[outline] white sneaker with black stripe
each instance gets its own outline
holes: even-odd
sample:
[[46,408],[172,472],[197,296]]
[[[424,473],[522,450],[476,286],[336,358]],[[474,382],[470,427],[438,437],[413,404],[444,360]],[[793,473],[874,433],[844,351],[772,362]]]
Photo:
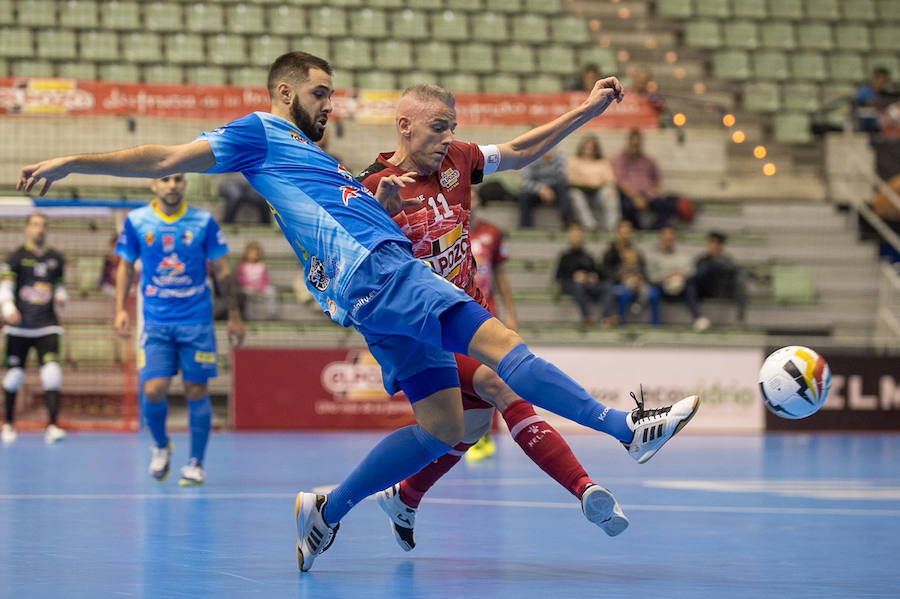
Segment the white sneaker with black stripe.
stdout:
[[324,520],[323,513],[327,500],[327,496],[311,493],[301,492],[297,494],[295,505],[295,517],[297,524],[298,536],[297,551],[298,567],[300,571],[309,571],[316,557],[328,549],[331,545],[339,528],[339,523],[331,527]]
[[623,532],[629,526],[629,521],[611,492],[607,489],[599,485],[594,484],[587,487],[581,497],[582,509],[585,516],[589,521],[597,525],[609,536],[615,536]]
[[640,463],[644,463],[651,459],[655,454],[667,441],[684,427],[696,413],[700,404],[700,397],[695,395],[686,398],[672,405],[657,409],[644,410],[642,390],[640,401],[632,392],[631,395],[638,406],[626,418],[626,423],[633,431],[633,437],[631,441],[623,444],[633,458]]
[[400,497],[399,484],[395,484],[391,487],[382,491],[377,494],[377,501],[382,510],[387,514],[391,521],[391,529],[398,544],[403,550],[408,552],[415,547],[414,530],[415,518],[417,510],[406,505]]

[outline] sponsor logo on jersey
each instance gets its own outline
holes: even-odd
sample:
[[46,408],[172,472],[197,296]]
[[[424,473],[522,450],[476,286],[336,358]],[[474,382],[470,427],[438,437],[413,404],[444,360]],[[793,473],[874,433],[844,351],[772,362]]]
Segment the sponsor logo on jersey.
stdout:
[[462,230],[462,223],[436,240],[432,241],[431,256],[428,261],[433,270],[446,279],[452,279],[458,275],[467,256],[469,248],[469,238]]
[[182,233],[182,243],[187,246],[191,245],[194,239],[194,235],[192,231],[187,230]]
[[194,358],[195,362],[202,364],[216,364],[216,355],[214,352],[196,351]]
[[23,301],[33,305],[46,305],[52,300],[52,285],[47,282],[36,282],[34,285],[22,287],[19,292],[19,296]]
[[294,140],[304,144],[308,145],[308,142],[301,136],[296,132],[292,131],[291,131],[290,135]]
[[449,168],[440,174],[440,185],[449,191],[456,187],[459,183],[460,179],[460,173],[457,169]]
[[302,253],[302,258],[304,261],[309,259],[309,255],[305,247],[300,243],[299,239],[294,239],[293,242]]
[[327,308],[325,312],[330,318],[334,319],[337,314],[337,306],[335,302],[331,298],[327,298]]
[[41,262],[35,262],[33,269],[34,276],[39,277],[44,277],[47,275],[48,267],[47,263]]
[[311,254],[308,272],[307,279],[312,286],[320,292],[324,292],[328,289],[331,280],[329,276],[326,274],[325,265],[317,256]]
[[166,233],[162,235],[163,251],[167,253],[169,252],[173,252],[175,248],[175,235],[171,233]]
[[339,163],[338,167],[338,171],[343,177],[349,181],[355,181],[353,174],[345,167]]
[[359,197],[362,194],[358,188],[351,186],[341,186],[340,189],[342,193],[342,200],[345,206],[348,206],[351,198]]
[[157,268],[157,274],[164,276],[175,276],[183,274],[185,270],[185,264],[179,259],[178,255],[174,253],[169,256],[165,257],[159,264]]
[[159,291],[158,287],[151,285],[147,285],[144,290],[145,297],[156,297]]
[[148,231],[145,235],[145,242],[148,246],[152,246],[155,242],[155,236],[153,231]]

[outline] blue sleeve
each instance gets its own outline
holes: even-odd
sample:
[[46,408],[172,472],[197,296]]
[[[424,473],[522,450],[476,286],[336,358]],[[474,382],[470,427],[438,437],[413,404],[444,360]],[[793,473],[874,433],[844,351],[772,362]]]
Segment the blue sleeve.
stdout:
[[223,232],[214,218],[210,217],[206,227],[206,234],[204,242],[204,248],[208,259],[212,261],[228,254],[229,249]]
[[203,132],[196,140],[205,140],[209,142],[217,164],[206,172],[212,173],[240,172],[259,166],[266,158],[268,147],[266,133],[261,119],[256,114],[252,113],[221,127],[209,132]]
[[129,262],[134,263],[139,258],[140,250],[139,239],[130,218],[126,218],[123,230],[120,235],[115,250],[116,254]]

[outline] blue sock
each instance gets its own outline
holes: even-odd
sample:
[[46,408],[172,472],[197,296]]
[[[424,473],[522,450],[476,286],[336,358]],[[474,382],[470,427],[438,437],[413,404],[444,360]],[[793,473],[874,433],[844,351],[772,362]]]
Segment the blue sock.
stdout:
[[191,440],[190,457],[196,459],[201,465],[203,461],[210,434],[212,421],[212,412],[211,403],[208,395],[200,399],[188,401],[189,411],[189,423],[191,435]]
[[416,473],[429,463],[448,452],[451,448],[433,436],[417,424],[396,430],[379,442],[342,483],[329,494],[323,515],[327,523],[332,524],[338,523],[356,503]]
[[157,447],[165,447],[169,444],[169,439],[166,433],[166,422],[168,410],[168,404],[166,400],[159,402],[149,402],[141,391],[142,407],[143,416]]
[[555,366],[531,353],[524,343],[516,346],[503,358],[498,366],[497,373],[517,394],[528,402],[595,430],[607,433],[621,441],[627,442],[632,439],[633,433],[626,423],[627,412],[612,409],[597,401],[581,386]]

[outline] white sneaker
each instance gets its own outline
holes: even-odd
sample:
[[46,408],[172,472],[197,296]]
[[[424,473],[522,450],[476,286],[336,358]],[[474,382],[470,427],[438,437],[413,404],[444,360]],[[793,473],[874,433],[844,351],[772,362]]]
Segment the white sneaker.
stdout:
[[701,316],[696,319],[693,324],[694,330],[698,332],[703,332],[709,329],[711,325],[710,320],[706,317]]
[[645,463],[673,436],[683,428],[695,414],[700,404],[700,397],[695,395],[683,399],[673,405],[657,409],[645,410],[641,389],[641,400],[637,399],[632,392],[631,396],[639,406],[626,416],[626,423],[634,432],[632,440],[623,444],[631,456],[640,463]]
[[163,481],[167,479],[170,473],[170,464],[173,447],[171,441],[167,446],[162,448],[154,446],[152,448],[152,456],[149,468],[149,472],[153,478],[159,481]]
[[66,436],[66,431],[57,426],[53,424],[49,424],[45,431],[44,439],[46,444],[52,444],[65,438]]
[[594,484],[586,488],[581,498],[582,508],[584,514],[587,519],[601,528],[611,537],[621,533],[629,526],[629,521],[611,492],[602,486]]
[[181,478],[179,482],[179,486],[199,486],[204,484],[205,478],[205,472],[202,466],[196,458],[192,458],[187,465],[181,468]]
[[301,492],[297,494],[295,505],[295,517],[297,524],[298,536],[297,551],[298,567],[300,571],[309,571],[316,557],[328,549],[333,542],[340,525],[336,524],[332,527],[327,524],[322,516],[327,500],[327,496],[311,493]]
[[391,529],[398,544],[403,550],[408,552],[415,547],[414,528],[415,519],[417,510],[406,505],[400,497],[398,483],[391,487],[380,492],[376,496],[379,505],[391,520]]
[[5,423],[2,427],[2,432],[0,432],[0,438],[2,438],[2,443],[5,445],[9,445],[15,442],[17,438],[17,432],[11,424]]

